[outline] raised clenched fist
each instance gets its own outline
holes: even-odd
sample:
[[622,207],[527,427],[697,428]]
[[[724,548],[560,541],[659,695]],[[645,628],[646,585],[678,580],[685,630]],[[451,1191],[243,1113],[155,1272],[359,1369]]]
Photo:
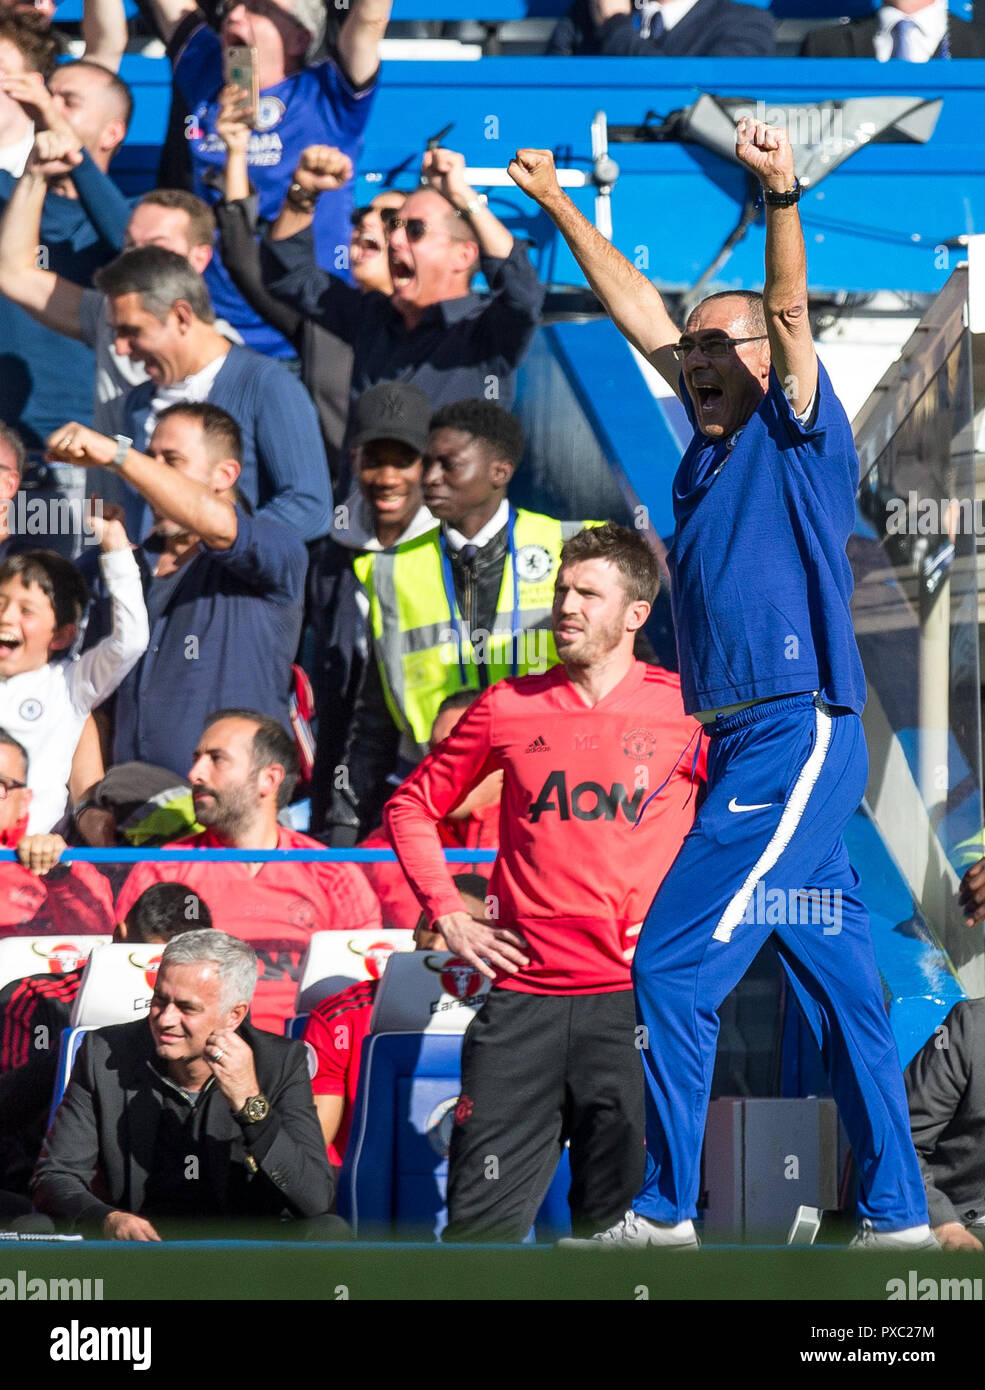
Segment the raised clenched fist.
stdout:
[[751,117],[743,117],[736,123],[736,158],[759,178],[763,185],[776,192],[783,192],[791,188],[795,181],[793,154],[787,132],[781,128],[768,125]]
[[323,145],[313,145],[304,149],[294,175],[296,182],[309,192],[318,193],[338,190],[353,177],[353,168],[351,160],[337,148]]
[[460,153],[442,148],[436,148],[425,153],[421,168],[422,179],[456,207],[460,208],[472,198],[474,194],[465,176],[465,157]]
[[509,175],[519,188],[535,201],[542,205],[561,192],[555,168],[553,154],[548,150],[520,149],[508,166]]

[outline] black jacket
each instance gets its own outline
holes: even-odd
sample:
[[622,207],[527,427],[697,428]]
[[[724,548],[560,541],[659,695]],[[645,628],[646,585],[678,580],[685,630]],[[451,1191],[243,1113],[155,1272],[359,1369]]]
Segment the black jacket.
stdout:
[[[153,1220],[156,1212],[144,1203],[148,1181],[155,1177],[156,1143],[167,1094],[151,1070],[156,1057],[149,1025],[146,1020],[94,1030],[83,1042],[64,1097],[48,1135],[30,1187],[37,1210],[73,1224],[100,1224],[113,1210],[125,1210]],[[253,1050],[259,1087],[271,1103],[267,1119],[249,1126],[239,1123],[215,1083],[199,1100],[208,1156],[201,1179],[209,1184],[209,1216],[242,1217],[313,1217],[329,1212],[334,1184],[315,1110],[304,1045],[242,1024],[238,1032]]]
[[595,54],[610,56],[720,57],[773,56],[775,49],[774,18],[765,10],[728,0],[701,0],[670,30],[657,38],[643,38],[635,25],[633,15],[615,15],[600,26],[595,25],[588,0],[576,0],[568,14],[557,23],[548,46],[547,54],[565,56]]
[[931,1227],[952,1221],[968,1225],[985,1215],[985,999],[960,1001],[909,1064],[905,1073],[912,1137],[925,1181]]
[[[801,50],[801,57],[842,57],[875,58],[874,40],[878,30],[877,18],[872,16],[810,31],[805,38]],[[948,35],[951,58],[985,57],[985,25],[965,21],[949,14],[948,19]],[[940,48],[933,56],[940,57]]]

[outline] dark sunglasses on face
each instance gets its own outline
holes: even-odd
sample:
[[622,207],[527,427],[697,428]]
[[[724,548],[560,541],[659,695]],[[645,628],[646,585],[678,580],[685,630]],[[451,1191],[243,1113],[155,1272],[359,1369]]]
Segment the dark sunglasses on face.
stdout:
[[418,218],[404,219],[393,209],[382,209],[380,213],[381,219],[388,235],[401,228],[405,229],[408,241],[414,243],[421,241],[428,233],[430,226],[425,220]]

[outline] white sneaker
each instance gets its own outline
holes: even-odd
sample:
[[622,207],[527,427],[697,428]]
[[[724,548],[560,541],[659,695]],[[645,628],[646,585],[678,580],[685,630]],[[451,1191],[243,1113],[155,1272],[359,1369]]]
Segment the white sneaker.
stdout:
[[559,1247],[587,1249],[634,1249],[657,1248],[697,1249],[701,1245],[690,1220],[675,1224],[658,1223],[629,1210],[622,1219],[610,1228],[587,1239],[567,1238],[558,1241]]
[[863,1219],[860,1223],[859,1231],[849,1244],[849,1248],[854,1249],[897,1251],[938,1250],[942,1248],[928,1225],[924,1225],[895,1231],[876,1231],[869,1219]]

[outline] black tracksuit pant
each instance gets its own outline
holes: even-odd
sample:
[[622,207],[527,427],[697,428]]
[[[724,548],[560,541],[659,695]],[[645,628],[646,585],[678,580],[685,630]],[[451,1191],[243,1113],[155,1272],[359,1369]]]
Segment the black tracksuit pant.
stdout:
[[466,1034],[462,1062],[462,1090],[451,1140],[448,1189],[449,1222],[443,1241],[522,1241],[527,1234],[552,1179],[565,1140],[570,1140],[572,1226],[575,1234],[590,1234],[610,1226],[627,1211],[642,1180],[644,1159],[642,1062],[635,1044],[636,1024],[632,990],[580,995],[538,995],[494,987]]

